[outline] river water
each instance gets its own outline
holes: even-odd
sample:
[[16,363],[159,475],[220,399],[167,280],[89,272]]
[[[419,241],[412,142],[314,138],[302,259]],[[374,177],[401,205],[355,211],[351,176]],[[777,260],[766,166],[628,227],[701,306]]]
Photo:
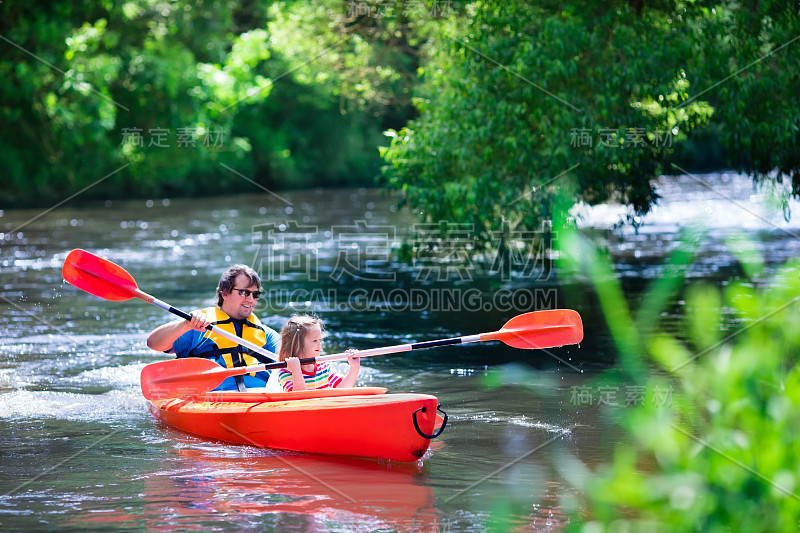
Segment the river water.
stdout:
[[[529,234],[512,235],[520,244],[505,262],[489,255],[478,261],[468,238],[470,227],[456,224],[425,225],[395,207],[396,200],[374,189],[287,192],[279,196],[258,191],[235,197],[194,200],[117,201],[74,208],[69,203],[48,211],[0,210],[0,294],[4,331],[0,349],[0,530],[130,530],[411,531],[559,531],[569,522],[570,509],[581,507],[571,457],[591,468],[609,460],[613,444],[626,437],[611,422],[635,401],[670,402],[670,392],[599,386],[593,378],[615,364],[615,353],[595,304],[589,299],[574,299]],[[358,384],[436,395],[451,418],[445,431],[419,463],[408,464],[306,455],[209,442],[157,424],[139,390],[139,374],[144,365],[168,358],[145,347],[148,331],[173,317],[139,300],[109,303],[61,282],[61,265],[71,248],[84,248],[126,267],[143,290],[183,310],[213,305],[215,284],[222,269],[232,262],[249,264],[261,272],[267,293],[257,308],[262,321],[277,330],[293,312],[316,311],[330,330],[323,349],[330,353],[494,331],[516,314],[549,307],[576,308],[583,316],[587,336],[580,345],[542,351],[517,350],[497,343],[482,343],[364,359]],[[754,190],[748,179],[731,173],[705,176],[661,178],[661,204],[635,228],[616,224],[626,216],[620,206],[575,207],[580,227],[609,251],[629,300],[635,303],[646,283],[660,275],[665,254],[679,244],[679,229],[699,219],[708,228],[689,276],[721,283],[738,273],[729,238],[746,232],[771,267],[798,255],[798,224],[770,208],[770,194]]]

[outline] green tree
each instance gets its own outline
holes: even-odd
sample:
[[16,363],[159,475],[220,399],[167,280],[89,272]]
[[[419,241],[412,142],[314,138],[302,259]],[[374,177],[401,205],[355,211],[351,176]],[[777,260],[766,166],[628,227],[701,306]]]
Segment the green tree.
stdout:
[[400,126],[416,113],[411,103],[411,97],[423,48],[447,16],[458,12],[458,2],[420,2],[373,0],[346,2],[339,0],[300,1],[274,3],[270,8],[268,28],[271,47],[287,75],[275,89],[282,94],[258,110],[259,118],[247,117],[246,121],[266,121],[277,126],[275,131],[263,129],[257,134],[269,136],[285,147],[271,158],[271,167],[288,182],[300,184],[340,184],[352,182],[354,176],[368,176],[373,184],[380,172],[381,161],[377,148],[382,141],[382,130]]
[[383,129],[404,123],[414,111],[410,103],[411,85],[416,82],[418,48],[439,19],[407,9],[407,2],[398,0],[393,6],[397,15],[379,17],[373,8],[387,9],[386,2],[364,3],[372,10],[364,14],[351,12],[351,3],[331,0],[283,2],[216,2],[129,0],[125,2],[51,2],[47,11],[17,2],[1,2],[0,72],[10,81],[0,89],[0,114],[6,126],[0,133],[0,147],[6,155],[0,205],[46,205],[86,188],[81,198],[203,194],[240,191],[253,187],[221,164],[272,188],[373,182],[381,163],[377,149]]
[[[11,82],[3,87],[0,109],[6,127],[0,135],[0,146],[6,154],[6,185],[0,193],[2,203],[42,204],[92,186],[85,196],[143,196],[159,190],[159,181],[168,183],[167,192],[193,186],[194,180],[183,179],[193,170],[205,168],[212,159],[242,151],[242,144],[231,138],[222,150],[191,150],[178,145],[179,128],[200,133],[228,129],[233,117],[221,116],[216,107],[232,97],[230,92],[242,92],[262,81],[248,70],[264,57],[251,43],[264,35],[243,33],[232,38],[227,34],[234,28],[233,11],[228,5],[213,3],[198,10],[193,2],[160,3],[149,0],[133,0],[123,3],[95,3],[53,2],[48,11],[15,3],[0,3],[6,28],[0,68]],[[216,63],[228,67],[228,71],[209,80]],[[135,132],[144,137],[141,142],[122,142]],[[234,86],[223,84],[225,76]],[[189,94],[200,86],[200,94]]]
[[[98,17],[102,9],[94,7],[92,2],[52,2],[46,15],[34,4],[5,2],[0,5],[0,73],[5,81],[0,88],[0,119],[4,125],[0,133],[0,147],[3,153],[3,186],[0,190],[0,202],[10,206],[31,201],[35,194],[50,198],[80,185],[81,179],[77,170],[81,155],[79,147],[84,146],[90,152],[111,149],[103,134],[113,123],[116,108],[106,87],[97,88],[80,81],[80,73],[69,69],[63,57],[65,49],[64,38],[87,17]],[[100,177],[109,168],[88,157],[84,164],[88,172]],[[115,65],[106,65],[104,74],[114,75]],[[63,91],[69,91],[69,99],[64,98]],[[31,195],[19,194],[27,189]],[[60,98],[65,105],[57,105]]]
[[791,41],[800,31],[798,8],[782,1],[748,4],[677,1],[641,2],[501,2],[488,0],[470,4],[468,18],[450,20],[431,44],[416,102],[421,116],[398,131],[389,131],[390,145],[383,149],[387,184],[403,191],[409,204],[428,220],[447,220],[473,223],[476,233],[486,239],[490,231],[503,225],[536,230],[552,215],[553,196],[570,176],[577,183],[577,199],[593,204],[613,199],[631,205],[637,214],[645,213],[659,199],[651,181],[661,173],[677,172],[671,165],[674,147],[690,133],[711,123],[721,131],[721,141],[737,168],[761,177],[777,168],[800,183],[798,136],[800,94],[795,89],[800,81],[800,44]]

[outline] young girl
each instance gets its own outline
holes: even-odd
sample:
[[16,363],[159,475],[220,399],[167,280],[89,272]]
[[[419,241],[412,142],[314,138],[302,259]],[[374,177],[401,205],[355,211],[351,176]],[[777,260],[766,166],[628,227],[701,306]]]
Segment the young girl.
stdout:
[[346,376],[342,377],[331,370],[326,361],[300,365],[299,358],[317,357],[320,355],[322,334],[324,326],[321,320],[317,317],[305,315],[293,315],[281,330],[281,346],[278,360],[287,362],[287,368],[279,370],[278,379],[283,391],[294,391],[332,387],[337,388],[354,387],[360,368],[360,358],[356,357],[351,353],[348,360],[350,367]]

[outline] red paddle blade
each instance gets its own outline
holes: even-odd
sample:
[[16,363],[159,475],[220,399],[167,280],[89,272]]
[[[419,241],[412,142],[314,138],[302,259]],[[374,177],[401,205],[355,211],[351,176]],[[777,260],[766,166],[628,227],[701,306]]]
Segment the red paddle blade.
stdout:
[[531,312],[519,315],[508,321],[501,330],[487,334],[481,335],[481,340],[499,340],[512,347],[523,349],[538,349],[555,347],[580,343],[583,338],[583,329],[580,315],[574,310],[564,309],[562,310],[547,310]]
[[141,386],[144,397],[148,400],[170,398],[175,398],[188,395],[203,393],[213,389],[220,385],[225,378],[225,369],[211,360],[191,357],[158,362],[146,365],[141,371]]
[[132,276],[121,267],[107,260],[81,249],[75,249],[68,254],[62,269],[63,278],[70,284],[98,297],[113,301],[121,301],[131,299],[138,288]]

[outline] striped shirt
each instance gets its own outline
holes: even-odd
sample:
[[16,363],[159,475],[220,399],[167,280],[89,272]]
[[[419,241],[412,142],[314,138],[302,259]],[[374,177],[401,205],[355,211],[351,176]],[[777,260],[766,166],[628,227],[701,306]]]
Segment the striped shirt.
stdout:
[[[306,372],[301,366],[301,372],[305,382],[307,389],[311,390],[315,389],[334,388],[342,382],[342,377],[332,371],[328,363],[323,361],[315,363],[314,371],[310,372]],[[278,371],[278,375],[279,383],[283,391],[288,392],[293,390],[294,383],[291,372],[284,368]]]

